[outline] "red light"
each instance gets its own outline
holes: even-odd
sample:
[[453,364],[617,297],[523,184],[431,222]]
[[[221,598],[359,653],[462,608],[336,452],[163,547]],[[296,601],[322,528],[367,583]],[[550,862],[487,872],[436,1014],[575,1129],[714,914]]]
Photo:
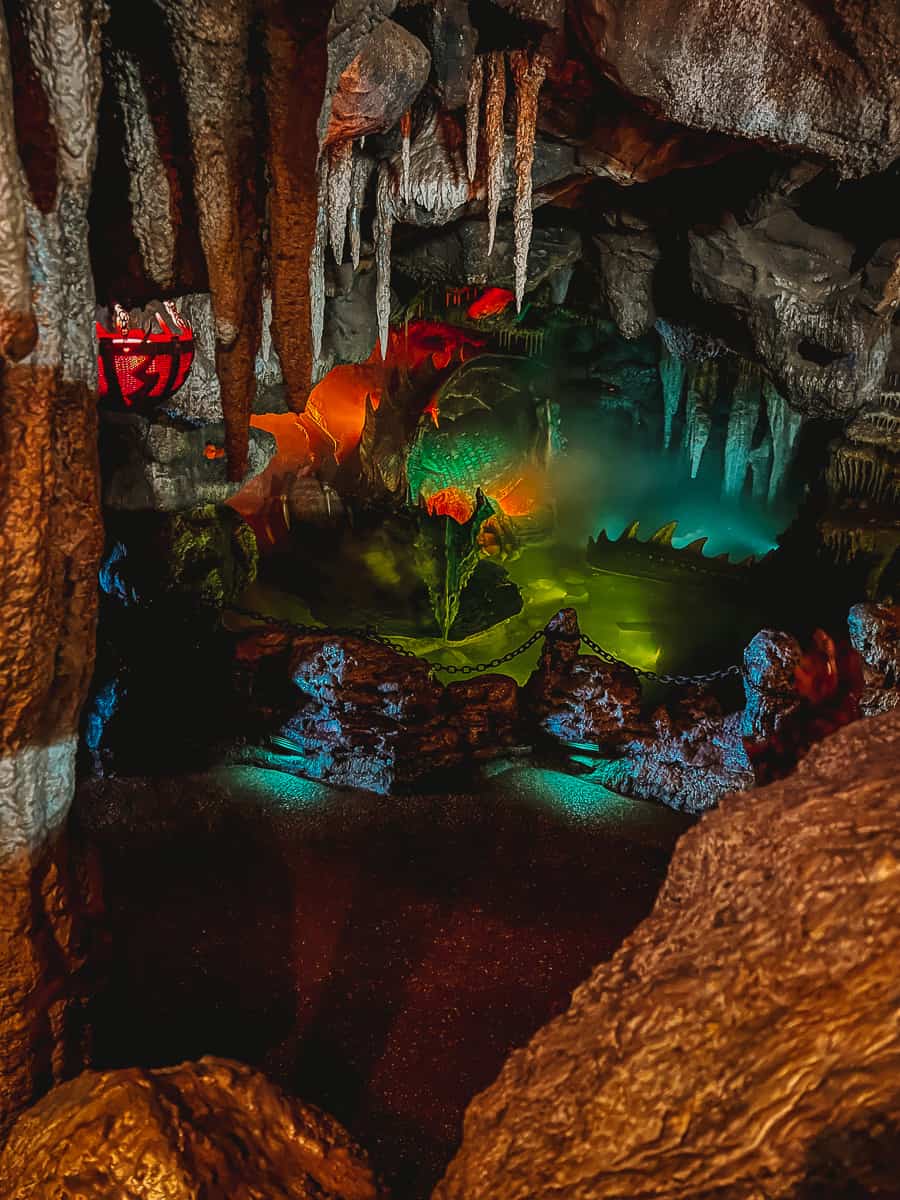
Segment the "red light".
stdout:
[[515,294],[507,289],[496,287],[487,288],[484,293],[470,305],[467,311],[467,316],[474,320],[480,320],[490,316],[499,314],[515,300]]
[[426,507],[430,516],[448,516],[458,523],[463,524],[470,519],[474,511],[474,501],[460,489],[453,487],[447,487],[426,498]]
[[98,342],[98,394],[101,399],[128,409],[151,412],[174,395],[185,382],[193,361],[194,343],[192,329],[185,323],[173,329],[158,315],[163,332],[153,333],[138,329],[108,330],[98,323],[96,327]]

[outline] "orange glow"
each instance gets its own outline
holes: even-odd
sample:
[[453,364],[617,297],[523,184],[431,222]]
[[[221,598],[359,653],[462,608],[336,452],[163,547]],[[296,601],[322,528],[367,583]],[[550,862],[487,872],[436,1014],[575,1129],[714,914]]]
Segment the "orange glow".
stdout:
[[345,364],[334,367],[311,391],[303,417],[313,422],[333,440],[335,457],[339,463],[345,461],[357,447],[365,421],[367,399],[371,397],[373,408],[377,410],[380,403],[385,381],[385,367],[379,362],[370,362],[363,364]]
[[289,530],[289,523],[285,498],[295,477],[314,469],[315,459],[309,434],[303,423],[303,417],[293,413],[255,415],[251,416],[251,426],[273,434],[278,442],[276,455],[262,473],[250,480],[227,503],[243,516],[253,529],[261,553],[267,553],[286,543]]
[[541,502],[543,490],[542,481],[537,472],[532,470],[527,472],[507,486],[494,489],[492,495],[505,515],[512,517],[526,516],[534,512]]
[[225,452],[224,447],[217,446],[211,443],[207,443],[204,450],[204,455],[206,459],[212,461],[218,459],[224,458]]
[[461,525],[470,519],[474,511],[474,501],[466,493],[456,487],[448,487],[433,494],[426,499],[426,507],[430,516],[448,516]]
[[479,320],[503,312],[515,299],[515,294],[506,288],[492,287],[485,290],[480,297],[471,304],[467,311],[467,315],[470,319]]

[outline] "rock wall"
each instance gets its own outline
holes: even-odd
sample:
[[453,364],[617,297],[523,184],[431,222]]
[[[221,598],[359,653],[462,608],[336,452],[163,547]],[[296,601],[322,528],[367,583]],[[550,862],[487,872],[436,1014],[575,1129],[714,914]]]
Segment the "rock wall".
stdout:
[[[0,1135],[16,1111],[82,1063],[84,1035],[81,1011],[86,996],[80,917],[92,901],[68,846],[64,827],[73,792],[77,723],[93,663],[97,568],[102,546],[98,492],[93,283],[88,258],[87,209],[96,148],[95,127],[100,84],[101,3],[63,0],[49,7],[38,0],[9,5],[8,39],[0,16],[0,81],[9,97],[10,71],[14,82],[16,140],[12,143],[6,108],[0,132],[0,192],[6,201],[0,209],[4,266],[3,319],[6,358],[0,380],[0,828]],[[33,350],[31,310],[39,333]]]
[[897,1038],[895,981],[900,962],[900,799],[896,784],[900,760],[900,715],[895,713],[851,725],[815,748],[790,779],[727,801],[681,838],[655,909],[613,957],[575,991],[570,1009],[509,1058],[497,1081],[468,1107],[461,1149],[434,1194],[434,1200],[527,1200],[550,1195],[566,1200],[630,1196],[678,1198],[887,1194],[900,1171],[900,1042]]

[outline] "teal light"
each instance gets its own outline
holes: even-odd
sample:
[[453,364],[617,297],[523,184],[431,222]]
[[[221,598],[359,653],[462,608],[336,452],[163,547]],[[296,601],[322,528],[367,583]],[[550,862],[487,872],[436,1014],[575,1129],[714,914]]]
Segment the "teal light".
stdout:
[[287,773],[283,768],[286,756],[268,755],[272,764],[271,768],[252,765],[239,765],[218,767],[211,772],[211,777],[234,797],[238,799],[260,802],[266,806],[292,810],[324,805],[335,791],[323,784]]

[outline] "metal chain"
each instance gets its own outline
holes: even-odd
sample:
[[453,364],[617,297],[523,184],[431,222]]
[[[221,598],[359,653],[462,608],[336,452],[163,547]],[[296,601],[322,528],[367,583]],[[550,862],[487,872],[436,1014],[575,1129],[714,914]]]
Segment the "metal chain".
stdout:
[[[266,626],[290,630],[299,635],[357,637],[375,642],[405,657],[420,658],[414,651],[379,632],[372,626],[354,627],[342,627],[301,624],[231,604],[229,610],[260,622]],[[610,664],[627,668],[639,676],[665,685],[684,686],[711,683],[742,673],[742,669],[737,663],[722,669],[696,675],[664,674],[632,666],[609,652],[582,631],[580,638],[600,659]],[[494,669],[518,657],[546,635],[546,626],[535,631],[523,642],[511,651],[487,661],[475,664],[451,664],[429,663],[433,670],[449,674],[470,675]]]
[[581,640],[593,650],[596,655],[608,663],[627,667],[637,675],[667,685],[686,686],[716,682],[734,675],[742,675],[742,668],[737,664],[710,672],[691,675],[658,673],[654,671],[631,666],[607,651],[587,635],[581,632]]

